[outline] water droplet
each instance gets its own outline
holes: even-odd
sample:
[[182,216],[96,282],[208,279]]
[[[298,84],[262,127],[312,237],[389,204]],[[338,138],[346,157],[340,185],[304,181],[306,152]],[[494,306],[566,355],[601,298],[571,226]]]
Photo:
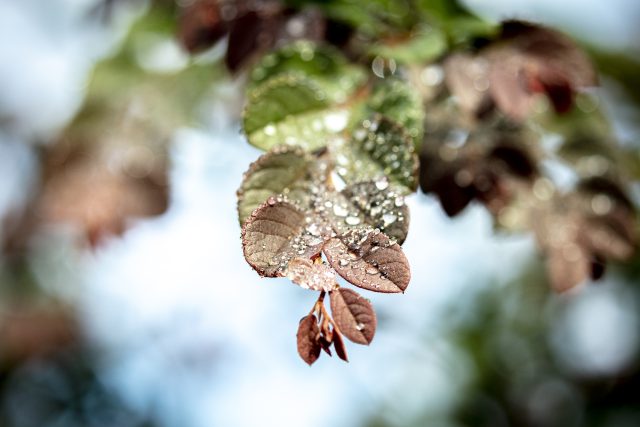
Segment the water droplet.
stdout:
[[384,178],[377,180],[375,183],[375,185],[378,190],[385,190],[387,187],[388,189],[389,184],[388,180],[385,178]]
[[361,330],[365,329],[365,325],[363,323],[359,323],[356,325],[356,329],[359,331],[363,331]]
[[349,225],[358,225],[361,221],[359,217],[355,216],[348,216],[347,218],[346,216],[345,222]]
[[370,266],[366,268],[365,271],[367,274],[374,275],[378,273],[378,269],[374,267]]
[[385,213],[384,215],[383,213],[382,219],[384,223],[385,227],[393,223],[397,220],[397,215],[396,215],[392,213]]
[[340,259],[339,261],[339,265],[341,266],[345,266],[349,264],[350,262],[349,260],[345,259]]
[[404,198],[400,196],[399,196],[395,198],[394,203],[396,207],[401,207],[403,206],[405,202],[404,203]]
[[335,204],[333,207],[333,211],[335,215],[340,217],[344,217],[348,215],[348,211],[347,208],[339,204]]
[[272,124],[268,124],[264,129],[264,133],[269,136],[271,136],[275,135],[276,131],[276,129],[274,125]]

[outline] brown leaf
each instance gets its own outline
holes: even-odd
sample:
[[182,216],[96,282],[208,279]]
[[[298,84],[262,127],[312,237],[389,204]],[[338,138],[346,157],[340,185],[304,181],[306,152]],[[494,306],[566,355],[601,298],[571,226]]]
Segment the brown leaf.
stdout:
[[266,202],[256,209],[245,222],[242,229],[242,242],[245,259],[261,276],[276,277],[283,275],[290,261],[294,258],[312,258],[320,253],[323,243],[331,232],[330,228],[314,215],[306,214],[299,208],[282,198],[270,197]]
[[456,53],[451,55],[444,61],[445,81],[448,88],[452,95],[456,97],[456,101],[462,110],[472,114],[476,114],[488,96],[485,86],[489,85],[489,63],[485,58],[474,56],[464,53]]
[[319,341],[320,333],[315,314],[311,314],[302,318],[299,325],[296,337],[297,337],[297,347],[299,355],[307,364],[311,365],[319,358],[321,350],[321,345]]
[[345,279],[356,286],[372,291],[386,293],[404,292],[410,282],[410,271],[408,262],[400,246],[390,239],[380,231],[369,228],[360,228],[349,231],[337,238],[332,238],[325,243],[323,250],[330,265]]
[[179,22],[179,32],[178,36],[181,43],[189,52],[194,53],[201,51],[210,47],[225,35],[228,29],[228,24],[222,17],[220,13],[220,6],[218,0],[196,0],[183,10]]
[[333,330],[333,342],[334,348],[338,357],[344,361],[348,363],[348,358],[345,345],[341,335],[337,330]]
[[347,338],[356,343],[361,344],[370,344],[374,336],[377,323],[376,315],[369,301],[356,292],[349,289],[341,288],[330,293],[331,307],[333,318],[339,329]]
[[318,341],[323,351],[331,357],[332,355],[330,347],[331,347],[332,343],[332,342],[327,339],[325,335],[321,335]]

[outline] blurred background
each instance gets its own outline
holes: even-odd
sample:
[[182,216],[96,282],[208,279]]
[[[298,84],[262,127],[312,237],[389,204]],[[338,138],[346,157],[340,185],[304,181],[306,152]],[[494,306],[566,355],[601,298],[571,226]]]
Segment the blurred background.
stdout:
[[[495,234],[489,213],[476,204],[454,219],[447,218],[435,198],[418,193],[410,197],[411,231],[404,247],[412,267],[412,282],[405,295],[369,295],[379,314],[379,328],[371,348],[350,345],[350,364],[324,357],[310,369],[295,353],[295,333],[299,319],[308,312],[316,296],[284,279],[261,280],[242,258],[234,195],[248,164],[261,154],[243,140],[238,119],[243,103],[242,77],[231,77],[221,64],[226,41],[192,58],[175,41],[176,18],[163,1],[35,0],[0,0],[0,243],[0,427],[249,426],[575,426],[640,427],[640,259],[609,268],[604,278],[566,295],[551,294],[532,236]],[[520,18],[549,23],[573,35],[589,49],[602,73],[602,86],[597,91],[622,146],[637,154],[639,141],[640,5],[637,1],[466,0],[465,4],[486,19]],[[640,184],[634,183],[634,203],[640,202]]]

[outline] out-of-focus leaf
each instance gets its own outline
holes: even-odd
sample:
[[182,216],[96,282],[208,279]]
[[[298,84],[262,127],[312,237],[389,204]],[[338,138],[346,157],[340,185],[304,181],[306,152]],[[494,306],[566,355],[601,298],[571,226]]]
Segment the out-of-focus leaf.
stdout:
[[373,339],[377,323],[376,315],[369,301],[356,292],[349,289],[339,288],[330,293],[331,309],[333,318],[341,332],[349,339],[355,343],[369,345]]
[[302,318],[299,325],[296,337],[297,339],[297,347],[300,357],[309,365],[311,365],[319,358],[321,350],[321,346],[319,342],[320,333],[317,322],[317,317],[313,314],[311,314]]
[[348,358],[345,345],[341,335],[337,330],[333,330],[333,342],[334,348],[338,357],[344,361],[348,363]]
[[447,48],[447,43],[445,38],[441,31],[433,27],[423,27],[404,37],[381,41],[372,45],[368,51],[369,55],[374,56],[378,56],[387,59],[391,59],[403,64],[425,64],[435,60],[445,52]]
[[267,201],[255,210],[250,217],[246,220],[242,229],[242,241],[245,259],[261,276],[275,277],[284,275],[290,260],[296,258],[312,258],[320,253],[323,243],[331,234],[331,228],[327,225],[316,215],[304,211],[283,199],[278,197],[270,197]]
[[323,249],[329,263],[344,279],[358,287],[376,292],[391,293],[404,292],[409,283],[410,277],[409,264],[400,246],[379,231],[369,228],[358,228],[350,231],[338,237],[328,240]]
[[226,33],[228,29],[228,24],[222,17],[220,11],[220,6],[218,0],[196,0],[184,9],[180,17],[178,37],[184,47],[190,52],[194,53],[205,49],[211,46],[223,37]]
[[322,89],[328,98],[335,102],[344,102],[350,94],[363,84],[366,78],[366,74],[360,67],[349,64],[339,51],[334,48],[304,40],[300,40],[265,55],[262,59],[253,69],[250,76],[250,87],[254,88],[270,79],[283,74],[296,74],[312,78]]
[[344,109],[330,103],[325,92],[320,88],[318,84],[310,79],[291,75],[286,75],[271,79],[250,93],[243,115],[244,130],[251,144],[264,150],[268,150],[277,145],[283,144],[300,146],[308,150],[313,150],[326,146],[329,140],[339,132],[343,131],[348,121],[348,112]]
[[314,187],[326,183],[328,167],[323,160],[307,153],[299,147],[283,146],[278,146],[262,156],[252,164],[244,175],[243,181],[237,194],[238,198],[238,214],[241,225],[251,213],[269,197],[281,194],[286,195],[288,200],[304,208],[311,206]]
[[347,183],[355,183],[365,181],[375,181],[388,176],[391,183],[395,185],[405,193],[412,193],[417,187],[417,180],[418,160],[411,137],[402,126],[383,116],[376,115],[370,120],[365,120],[360,128],[356,129],[351,140],[341,145],[337,159],[338,166],[337,171]]

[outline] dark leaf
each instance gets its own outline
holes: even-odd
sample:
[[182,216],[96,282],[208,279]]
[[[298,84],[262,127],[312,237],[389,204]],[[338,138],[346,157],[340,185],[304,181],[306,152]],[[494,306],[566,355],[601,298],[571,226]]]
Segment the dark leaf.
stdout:
[[349,289],[339,288],[330,293],[331,307],[333,318],[339,329],[347,338],[356,343],[366,345],[370,344],[374,336],[377,323],[376,315],[369,301],[356,292]]
[[332,344],[324,335],[321,335],[318,341],[323,351],[330,356],[332,356],[331,350],[330,348]]
[[322,346],[319,341],[320,333],[315,314],[311,314],[304,317],[300,321],[297,333],[297,347],[299,355],[307,364],[311,365],[319,358]]
[[332,238],[325,243],[323,250],[330,265],[347,281],[359,287],[376,292],[389,293],[405,292],[410,280],[410,271],[408,262],[400,246],[379,231],[369,228],[358,228],[350,231],[337,238]]
[[182,44],[189,52],[194,53],[206,49],[210,47],[225,35],[228,29],[228,23],[221,17],[219,4],[217,0],[197,0],[184,9],[180,18],[179,25],[179,38]]
[[334,348],[338,357],[344,361],[348,363],[348,358],[345,345],[341,335],[337,330],[333,330],[333,342]]
[[598,280],[603,277],[606,271],[606,260],[602,257],[594,253],[591,260],[591,278],[594,280]]
[[233,72],[237,71],[251,58],[259,52],[263,51],[271,47],[275,42],[276,36],[280,26],[282,25],[282,18],[276,10],[270,10],[270,7],[260,11],[248,11],[237,18],[231,23],[229,33],[228,47],[225,57],[225,63],[228,69]]

